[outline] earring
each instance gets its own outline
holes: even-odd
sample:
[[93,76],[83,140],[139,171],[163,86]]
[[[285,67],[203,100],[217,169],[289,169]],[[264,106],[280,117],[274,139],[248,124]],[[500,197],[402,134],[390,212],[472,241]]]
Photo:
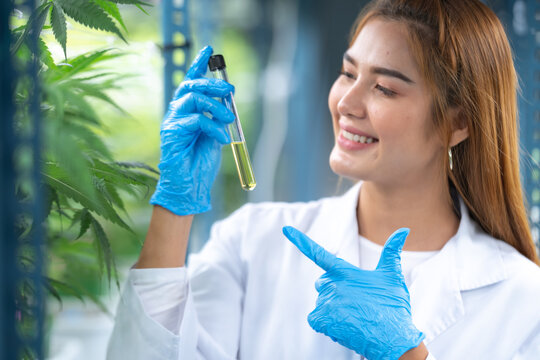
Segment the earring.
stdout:
[[453,170],[453,160],[451,148],[448,149],[449,162],[449,166],[451,171]]

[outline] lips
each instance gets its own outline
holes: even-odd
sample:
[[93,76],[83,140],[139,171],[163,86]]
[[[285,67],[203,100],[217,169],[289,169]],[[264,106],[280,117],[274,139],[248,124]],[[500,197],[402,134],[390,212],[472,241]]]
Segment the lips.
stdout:
[[367,149],[372,147],[377,144],[379,140],[372,136],[353,127],[340,122],[339,124],[340,128],[339,135],[337,139],[337,143],[342,149],[347,150],[354,151]]

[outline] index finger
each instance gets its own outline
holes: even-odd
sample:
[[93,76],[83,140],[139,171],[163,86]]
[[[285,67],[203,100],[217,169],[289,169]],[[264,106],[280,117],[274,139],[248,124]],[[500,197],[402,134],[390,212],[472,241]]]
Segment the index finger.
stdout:
[[213,52],[212,46],[206,46],[201,50],[193,61],[185,76],[185,80],[190,80],[202,77],[206,73],[208,65],[208,61]]
[[306,256],[321,268],[327,272],[331,270],[334,265],[343,260],[330,253],[303,233],[291,226],[285,226],[282,231],[285,236]]

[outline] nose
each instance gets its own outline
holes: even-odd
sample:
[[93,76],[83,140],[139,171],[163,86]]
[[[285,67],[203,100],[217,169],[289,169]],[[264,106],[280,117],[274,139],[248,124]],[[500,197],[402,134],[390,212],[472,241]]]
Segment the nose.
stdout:
[[361,119],[366,117],[365,93],[362,88],[362,84],[358,80],[350,87],[349,87],[338,102],[337,107],[338,112],[344,117],[355,118]]

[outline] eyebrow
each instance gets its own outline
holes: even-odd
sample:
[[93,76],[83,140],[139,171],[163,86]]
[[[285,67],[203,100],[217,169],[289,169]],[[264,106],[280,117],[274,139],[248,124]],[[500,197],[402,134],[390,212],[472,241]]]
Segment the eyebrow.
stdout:
[[[414,81],[409,78],[402,73],[396,70],[391,69],[382,67],[372,67],[371,69],[371,73],[376,74],[393,77],[397,78],[405,82],[410,84],[414,84]],[[346,61],[356,66],[357,64],[355,60],[347,53],[344,53],[343,58]]]

